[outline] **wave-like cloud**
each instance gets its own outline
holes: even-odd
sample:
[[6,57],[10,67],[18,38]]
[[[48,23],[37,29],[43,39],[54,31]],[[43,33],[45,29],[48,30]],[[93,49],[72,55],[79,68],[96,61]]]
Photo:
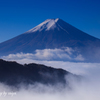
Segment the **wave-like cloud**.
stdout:
[[34,54],[32,53],[21,53],[23,52],[15,54],[9,54],[8,56],[4,56],[1,58],[8,59],[21,59],[26,58],[36,60],[64,60],[68,61],[66,60],[71,61],[84,61],[85,60],[81,54],[76,54],[76,51],[71,48],[67,47],[65,48],[60,49],[54,48],[56,49],[50,49],[36,50]]

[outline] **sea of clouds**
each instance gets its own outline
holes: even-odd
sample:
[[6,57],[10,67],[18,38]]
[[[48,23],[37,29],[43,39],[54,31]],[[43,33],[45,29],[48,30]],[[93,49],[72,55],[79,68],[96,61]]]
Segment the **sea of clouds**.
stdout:
[[[68,76],[64,77],[69,81],[71,89],[70,87],[70,89],[66,86],[67,87],[63,87],[62,84],[57,84],[56,86],[46,85],[41,84],[37,83],[34,85],[30,85],[27,87],[25,87],[22,83],[19,90],[14,89],[14,87],[9,87],[1,83],[0,86],[1,95],[0,96],[0,100],[100,100],[100,63],[88,63],[84,62],[83,63],[84,59],[81,54],[76,55],[73,59],[72,56],[71,56],[74,51],[72,49],[68,48],[64,48],[63,50],[59,49],[52,49],[36,50],[35,54],[28,53],[24,54],[26,53],[9,54],[8,56],[3,56],[0,58],[10,61],[16,61],[21,64],[29,63],[33,63],[44,64],[48,66],[51,66],[55,68],[61,68],[66,70],[74,74],[81,75],[85,78],[83,80],[79,82],[72,78],[73,77]],[[52,60],[53,58],[57,58],[58,57],[62,59],[64,58],[68,59],[72,59],[77,60],[77,62],[63,61],[61,60],[57,61],[56,59]],[[8,95],[9,93],[10,91],[12,94],[13,95]],[[4,94],[5,91],[7,93],[5,97]],[[65,55],[65,49],[67,53]],[[80,62],[81,61],[83,62]]]

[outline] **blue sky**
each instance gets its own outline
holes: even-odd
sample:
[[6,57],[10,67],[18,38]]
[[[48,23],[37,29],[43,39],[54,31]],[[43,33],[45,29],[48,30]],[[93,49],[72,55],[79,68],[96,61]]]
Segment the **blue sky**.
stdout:
[[98,0],[15,0],[17,1],[11,0],[0,0],[0,42],[2,42],[23,33],[37,25],[45,20],[49,18],[60,18],[68,23],[85,32],[93,36],[100,38],[100,1]]

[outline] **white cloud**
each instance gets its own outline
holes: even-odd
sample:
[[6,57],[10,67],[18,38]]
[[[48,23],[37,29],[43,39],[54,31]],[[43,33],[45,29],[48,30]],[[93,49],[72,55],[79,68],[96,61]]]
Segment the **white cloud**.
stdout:
[[55,48],[56,49],[50,49],[36,50],[34,54],[30,53],[24,53],[10,54],[8,56],[4,56],[1,58],[8,59],[19,59],[26,58],[36,60],[59,60],[74,61],[84,61],[85,60],[82,56],[81,54],[74,55],[73,53],[77,52],[71,48],[66,47],[66,48],[59,49]]
[[72,55],[73,51],[74,52],[76,51],[74,50],[73,49],[68,47],[64,47],[65,51],[69,54]]
[[84,61],[85,60],[80,53],[78,56],[76,56],[75,60],[78,61]]
[[57,49],[45,49],[43,50],[36,50],[36,52],[35,56],[39,59],[46,59],[47,60],[60,58],[61,59],[67,58],[70,59],[70,56],[63,51],[65,50]]

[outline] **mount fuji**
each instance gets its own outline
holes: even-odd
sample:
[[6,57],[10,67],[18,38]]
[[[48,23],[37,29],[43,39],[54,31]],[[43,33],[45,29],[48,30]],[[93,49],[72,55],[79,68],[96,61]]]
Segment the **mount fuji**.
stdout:
[[43,22],[35,27],[24,33],[18,36],[6,41],[2,43],[0,43],[0,56],[5,55],[17,53],[21,52],[26,53],[33,53],[36,51],[34,50],[53,49],[57,48],[60,49],[66,47],[73,48],[71,49],[78,51],[76,52],[80,54],[88,61],[100,61],[100,56],[99,58],[100,51],[99,53],[100,45],[100,39],[94,37],[78,29],[62,20],[62,19],[57,18],[55,19],[48,19]]

